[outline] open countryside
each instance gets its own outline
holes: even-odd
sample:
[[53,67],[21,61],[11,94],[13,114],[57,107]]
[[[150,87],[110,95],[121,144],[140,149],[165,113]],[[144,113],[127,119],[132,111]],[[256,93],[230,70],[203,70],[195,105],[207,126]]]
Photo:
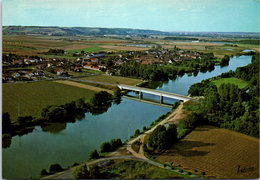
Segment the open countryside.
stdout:
[[[216,2],[197,2],[190,0],[184,2],[163,0],[160,4],[154,0],[149,3],[130,1],[124,3],[120,0],[92,2],[88,0],[73,2],[64,0],[62,4],[55,0],[48,5],[40,1],[33,3],[13,1],[3,1],[3,6],[2,69],[2,178],[7,179],[192,179],[246,179],[259,178],[259,68],[260,44],[259,13],[256,9],[260,6],[260,2],[237,0],[225,0],[216,7]],[[234,17],[232,22],[226,23],[227,15]],[[218,12],[226,12],[226,7],[230,8],[227,14]],[[19,12],[20,16],[14,16],[15,12]],[[28,17],[27,9],[32,10]],[[212,18],[218,13],[219,18]]]

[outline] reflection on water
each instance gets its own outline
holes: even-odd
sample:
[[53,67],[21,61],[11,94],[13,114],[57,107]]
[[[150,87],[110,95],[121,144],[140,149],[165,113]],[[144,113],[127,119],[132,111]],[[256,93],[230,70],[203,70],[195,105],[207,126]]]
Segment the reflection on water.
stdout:
[[47,123],[49,124],[45,124],[41,125],[42,131],[45,132],[49,132],[55,134],[59,133],[65,129],[66,129],[67,123]]
[[29,178],[38,175],[42,168],[48,168],[49,164],[54,163],[60,163],[64,168],[76,162],[82,162],[87,160],[90,152],[95,149],[98,149],[102,142],[116,138],[120,138],[124,141],[134,134],[136,129],[141,129],[145,126],[149,126],[157,117],[171,110],[170,108],[144,103],[122,98],[120,105],[114,104],[102,110],[107,112],[98,115],[94,115],[89,112],[85,114],[85,118],[79,121],[68,123],[61,125],[55,124],[51,124],[47,126],[41,127],[36,126],[33,132],[21,137],[15,136],[12,139],[12,144],[9,143],[10,147],[3,149],[3,177],[18,179],[19,178]]
[[[50,163],[60,163],[64,168],[75,162],[81,162],[87,160],[90,152],[94,149],[99,149],[100,144],[105,141],[115,138],[121,138],[123,142],[132,135],[136,129],[141,129],[145,126],[149,126],[157,117],[171,110],[168,108],[131,100],[124,98],[120,104],[112,104],[93,114],[89,113],[79,114],[75,123],[51,124],[47,126],[35,127],[32,133],[29,133],[20,137],[16,136],[3,142],[3,147],[8,147],[3,149],[2,148],[3,177],[17,179],[34,177],[39,174],[41,168],[48,168]],[[244,66],[251,62],[251,56],[232,57],[228,66],[222,68],[218,66],[213,71],[204,73],[201,72],[193,73],[194,76],[189,76],[186,74],[173,81],[163,82],[151,82],[148,86],[161,90],[186,95],[190,86],[193,84],[214,76],[220,75],[221,73],[236,69],[236,67]],[[152,95],[144,94],[144,98],[159,98]],[[164,102],[168,103],[166,97]]]

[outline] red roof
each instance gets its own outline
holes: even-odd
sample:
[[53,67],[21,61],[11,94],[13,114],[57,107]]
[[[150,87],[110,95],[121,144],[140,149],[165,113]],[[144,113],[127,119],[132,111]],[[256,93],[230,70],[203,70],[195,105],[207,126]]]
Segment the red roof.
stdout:
[[65,71],[63,69],[58,69],[57,72]]

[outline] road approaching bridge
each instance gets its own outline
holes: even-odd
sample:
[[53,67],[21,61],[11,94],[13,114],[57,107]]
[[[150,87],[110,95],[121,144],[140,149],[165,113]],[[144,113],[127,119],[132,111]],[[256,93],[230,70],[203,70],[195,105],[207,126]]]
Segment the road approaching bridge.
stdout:
[[190,97],[176,94],[168,92],[160,91],[152,89],[145,88],[141,87],[125,85],[121,84],[116,85],[122,90],[129,90],[139,92],[139,99],[142,99],[143,95],[143,93],[151,94],[155,95],[160,96],[160,103],[163,103],[163,98],[165,97],[180,100],[185,102],[189,100],[195,100],[195,99]]

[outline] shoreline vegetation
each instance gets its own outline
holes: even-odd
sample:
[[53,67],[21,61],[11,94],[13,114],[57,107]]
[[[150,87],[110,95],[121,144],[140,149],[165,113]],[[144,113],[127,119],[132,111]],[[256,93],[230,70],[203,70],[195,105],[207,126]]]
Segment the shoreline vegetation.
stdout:
[[[107,111],[112,104],[112,103],[119,104],[121,101],[121,93],[118,88],[113,95],[105,91],[101,91],[96,93],[91,97],[90,102],[86,102],[86,100],[82,98],[63,105],[51,105],[46,107],[42,109],[41,118],[34,118],[31,116],[19,116],[15,122],[11,122],[10,116],[8,112],[4,112],[2,115],[2,122],[3,132],[2,136],[3,146],[1,147],[5,148],[10,146],[12,137],[16,135],[20,136],[29,133],[33,131],[35,126],[41,126],[43,131],[48,131],[53,133],[57,133],[63,130],[66,126],[66,122],[76,122],[76,120],[80,120],[84,118],[86,111],[96,115],[101,114]],[[64,128],[53,128],[55,125],[55,123],[60,123],[64,124]]]
[[[187,116],[181,120],[178,124],[168,124],[168,127],[160,125],[146,138],[146,142],[142,147],[146,156],[153,160],[159,154],[170,148],[173,144],[184,138],[188,134],[201,124],[208,124],[229,129],[256,137],[259,137],[259,133],[257,119],[259,115],[259,106],[257,103],[259,99],[259,77],[256,70],[259,65],[259,54],[255,52],[241,52],[236,55],[253,55],[252,64],[241,68],[237,68],[236,72],[231,71],[193,85],[190,87],[189,92],[192,96],[203,96],[204,98],[199,103],[193,102],[184,103],[183,109],[187,112]],[[66,123],[79,121],[84,118],[86,111],[95,114],[105,113],[112,103],[119,104],[121,101],[122,92],[117,89],[113,95],[105,91],[94,93],[89,102],[82,98],[60,105],[51,105],[42,109],[41,118],[35,118],[31,116],[19,116],[14,123],[11,121],[9,112],[2,113],[3,127],[3,148],[9,147],[13,136],[17,135],[21,136],[28,133],[32,132],[36,126],[41,126],[42,130],[53,133],[57,133],[66,128]],[[196,76],[200,72],[212,71],[218,64],[222,67],[229,65],[229,60],[233,55],[225,55],[221,58],[215,57],[213,53],[202,53],[202,58],[189,61],[174,62],[170,65],[158,64],[149,65],[138,62],[126,62],[119,68],[120,72],[117,76],[130,77],[146,80],[136,85],[142,87],[146,86],[155,88],[156,84],[170,79],[174,79],[185,74]],[[169,116],[171,112],[162,115],[152,122],[149,127],[144,126],[143,130],[137,129],[134,134],[130,139],[122,143],[121,139],[113,139],[100,145],[100,151],[94,150],[89,154],[89,160],[91,160],[103,157],[108,153],[114,151],[132,139],[137,137],[147,131]],[[42,169],[40,174],[43,176],[66,170],[56,163],[49,166],[49,173],[46,169]],[[95,166],[89,170],[82,166],[78,173],[73,177],[81,177],[80,172],[92,173],[92,175],[87,177],[98,178],[99,171]],[[246,43],[255,44],[260,42],[252,41],[242,41],[235,41],[242,44]],[[180,102],[176,102],[172,107],[172,111],[180,105]],[[241,83],[242,80],[247,85],[236,86],[236,83]],[[60,52],[49,52],[49,56]],[[177,40],[168,37],[165,40]],[[64,125],[58,128],[54,124]],[[137,149],[141,148],[141,144],[137,144]],[[78,163],[74,163],[71,167],[79,165]],[[104,88],[104,86],[96,85],[96,87]],[[180,50],[175,46],[174,50]],[[175,168],[171,163],[170,167]],[[236,47],[238,45],[228,45]],[[154,86],[153,81],[157,81]],[[233,81],[231,84],[225,83]],[[189,40],[198,40],[194,38]],[[111,68],[113,71],[113,64]],[[91,83],[84,83],[92,85]],[[234,78],[237,80],[235,83]]]
[[[201,124],[209,124],[202,115],[195,112],[199,109],[198,104],[205,103],[204,101],[199,103],[187,103],[184,105],[184,109],[191,112],[174,127],[170,126],[171,131],[174,131],[176,141],[180,140],[188,134],[196,127]],[[147,142],[148,146],[144,145],[144,152],[148,157],[153,159],[157,157],[159,152],[167,150],[171,146],[168,141],[164,143],[162,143],[161,139],[157,137],[162,137],[163,134],[167,135],[167,129],[163,126],[159,126],[154,130],[152,134],[150,134]],[[102,143],[100,147],[100,151],[94,150],[90,153],[90,159],[94,159],[102,157],[99,153],[111,152],[112,149],[114,150],[123,145],[120,139],[114,140]],[[252,63],[244,67],[237,68],[236,72],[239,72],[242,77],[248,70],[252,72],[251,77],[255,77],[255,70],[249,70],[258,67],[256,64],[258,58],[255,55],[252,59]],[[136,137],[148,130],[155,125],[168,116],[171,113],[169,112],[166,114],[161,116],[150,125],[150,127],[143,127],[142,133],[138,128],[135,132],[131,139]],[[212,79],[232,77],[236,74],[232,71],[222,74],[216,77],[210,78]],[[197,85],[196,84],[190,88],[189,93],[192,91],[191,95],[201,95],[199,96],[206,95],[206,101],[208,95],[203,93],[199,94],[194,93],[193,90]],[[255,85],[260,82],[258,79],[254,80],[250,79],[251,85]],[[117,147],[111,149],[113,142],[119,142]],[[180,102],[176,102],[173,106],[173,109],[177,108]],[[198,123],[198,119],[204,119],[202,122]],[[153,154],[154,151],[158,152]],[[220,85],[221,87],[226,85]],[[210,86],[215,86],[211,84]],[[171,142],[174,143],[175,141]],[[228,127],[223,127],[226,128]]]

